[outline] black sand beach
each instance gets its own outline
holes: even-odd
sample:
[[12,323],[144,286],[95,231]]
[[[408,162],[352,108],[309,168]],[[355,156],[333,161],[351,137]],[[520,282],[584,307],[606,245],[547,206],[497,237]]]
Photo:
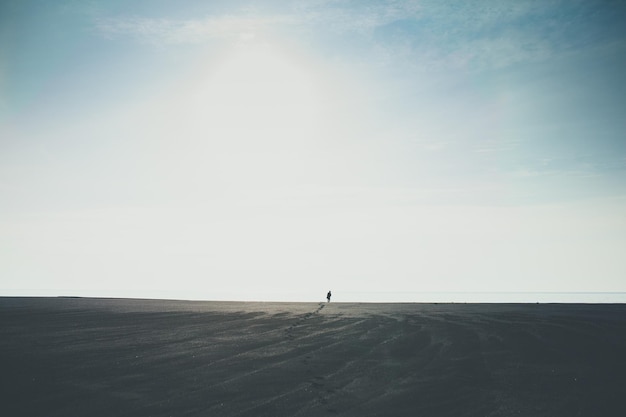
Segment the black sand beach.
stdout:
[[619,416],[626,416],[626,305],[544,304],[387,304],[247,303],[55,298],[0,298],[0,416],[245,416]]

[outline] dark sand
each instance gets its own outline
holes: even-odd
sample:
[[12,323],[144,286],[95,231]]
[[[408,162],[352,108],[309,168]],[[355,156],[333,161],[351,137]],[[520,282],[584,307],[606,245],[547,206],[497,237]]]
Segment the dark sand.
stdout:
[[626,305],[381,304],[251,303],[195,302],[51,298],[0,298],[0,416],[327,416],[626,416]]

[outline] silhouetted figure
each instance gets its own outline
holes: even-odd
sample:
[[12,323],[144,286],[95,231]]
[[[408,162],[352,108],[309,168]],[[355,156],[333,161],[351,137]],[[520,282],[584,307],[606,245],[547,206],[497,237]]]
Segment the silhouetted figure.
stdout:
[[327,295],[326,299],[327,297],[327,302],[330,302],[332,294],[331,295],[331,291],[328,291]]

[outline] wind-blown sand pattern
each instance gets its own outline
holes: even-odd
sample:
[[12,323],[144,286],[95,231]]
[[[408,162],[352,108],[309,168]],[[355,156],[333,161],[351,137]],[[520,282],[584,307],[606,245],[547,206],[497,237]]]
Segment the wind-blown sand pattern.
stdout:
[[301,303],[250,303],[51,298],[0,298],[0,347],[1,415],[16,416],[437,416],[626,416],[626,305],[385,304]]

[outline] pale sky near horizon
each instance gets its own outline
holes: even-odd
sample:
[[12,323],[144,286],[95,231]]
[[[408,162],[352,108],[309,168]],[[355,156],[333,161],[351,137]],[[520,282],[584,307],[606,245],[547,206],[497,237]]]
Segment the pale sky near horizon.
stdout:
[[[341,0],[261,1],[63,1],[0,1],[0,295],[82,295],[259,300],[322,300],[330,288],[339,302],[342,294],[406,294],[428,291],[485,291],[626,292],[626,24],[626,3],[619,1],[345,1]],[[379,301],[394,301],[393,296],[381,295]]]

